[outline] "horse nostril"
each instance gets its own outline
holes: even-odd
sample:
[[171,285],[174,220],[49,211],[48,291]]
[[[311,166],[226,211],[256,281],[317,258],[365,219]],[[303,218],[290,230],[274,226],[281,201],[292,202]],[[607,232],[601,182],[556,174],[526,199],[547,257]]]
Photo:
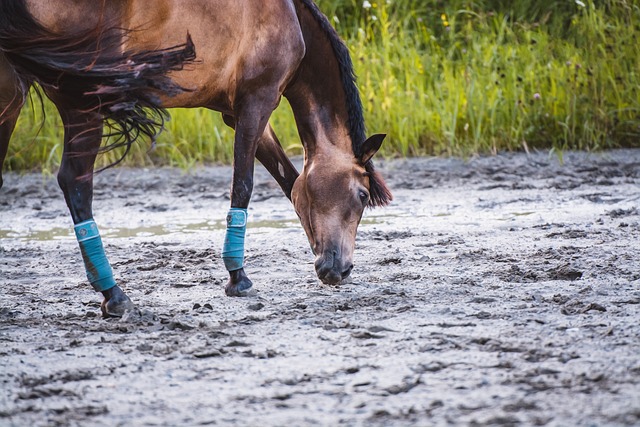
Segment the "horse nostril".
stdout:
[[324,283],[333,285],[338,284],[343,280],[349,276],[352,270],[353,266],[351,263],[347,264],[343,267],[341,262],[337,259],[338,251],[334,250],[326,257],[317,257],[314,264],[318,278]]
[[350,274],[353,268],[353,266],[351,263],[346,270],[342,272],[342,279],[343,279],[347,278]]

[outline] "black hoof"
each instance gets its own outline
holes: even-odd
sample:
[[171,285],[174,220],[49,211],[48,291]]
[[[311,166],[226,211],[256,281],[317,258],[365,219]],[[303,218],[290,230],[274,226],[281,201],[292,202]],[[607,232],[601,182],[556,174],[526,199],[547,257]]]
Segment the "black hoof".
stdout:
[[225,288],[225,292],[227,296],[238,297],[248,297],[255,296],[257,293],[253,286],[252,282],[245,274],[243,269],[230,272],[230,278]]
[[115,287],[103,292],[105,298],[101,305],[102,314],[104,318],[117,317],[122,317],[126,311],[134,308],[134,305],[128,296],[117,285]]

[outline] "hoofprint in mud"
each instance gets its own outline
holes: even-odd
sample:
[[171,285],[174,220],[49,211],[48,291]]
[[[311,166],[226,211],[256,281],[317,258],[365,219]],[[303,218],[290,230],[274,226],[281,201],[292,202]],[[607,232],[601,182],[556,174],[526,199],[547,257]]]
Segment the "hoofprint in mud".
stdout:
[[391,161],[379,165],[394,191],[395,200],[389,208],[368,211],[360,227],[351,281],[335,287],[321,284],[315,275],[311,250],[289,202],[259,165],[249,217],[247,265],[259,294],[253,298],[224,297],[226,274],[220,257],[230,175],[228,167],[207,167],[188,173],[170,169],[113,169],[97,176],[94,209],[117,280],[138,306],[119,320],[99,317],[100,296],[88,287],[68,213],[54,179],[37,174],[7,174],[0,201],[0,425],[433,425],[474,423],[512,425],[637,425],[640,421],[640,150],[621,150],[596,154],[565,153],[563,164],[549,154],[509,154],[467,160],[425,158]]

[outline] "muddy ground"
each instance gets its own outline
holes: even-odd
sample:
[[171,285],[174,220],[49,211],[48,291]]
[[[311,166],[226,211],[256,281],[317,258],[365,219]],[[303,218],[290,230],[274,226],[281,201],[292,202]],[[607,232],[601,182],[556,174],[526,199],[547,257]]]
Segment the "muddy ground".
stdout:
[[113,169],[97,177],[94,209],[116,277],[138,307],[120,320],[99,317],[100,296],[90,290],[64,202],[54,179],[37,174],[8,174],[0,194],[0,426],[101,425],[245,425],[249,426],[348,425],[502,425],[611,426],[640,424],[640,149],[597,153],[565,153],[563,165],[548,153],[503,155],[463,160],[427,158],[379,162],[396,196],[389,208],[367,211],[360,229],[351,281],[335,288],[321,284],[315,277],[312,254],[292,207],[259,165],[247,239],[247,269],[259,293],[250,299],[224,297],[226,274],[220,257],[228,199],[229,167],[206,167],[189,174],[174,169]]

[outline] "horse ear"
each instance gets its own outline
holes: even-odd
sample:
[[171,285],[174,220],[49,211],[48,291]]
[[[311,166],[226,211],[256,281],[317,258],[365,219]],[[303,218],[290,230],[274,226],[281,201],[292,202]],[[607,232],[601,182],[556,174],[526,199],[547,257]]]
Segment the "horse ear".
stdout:
[[387,134],[374,134],[365,141],[362,146],[362,154],[360,158],[361,164],[366,164],[376,153],[380,148]]

